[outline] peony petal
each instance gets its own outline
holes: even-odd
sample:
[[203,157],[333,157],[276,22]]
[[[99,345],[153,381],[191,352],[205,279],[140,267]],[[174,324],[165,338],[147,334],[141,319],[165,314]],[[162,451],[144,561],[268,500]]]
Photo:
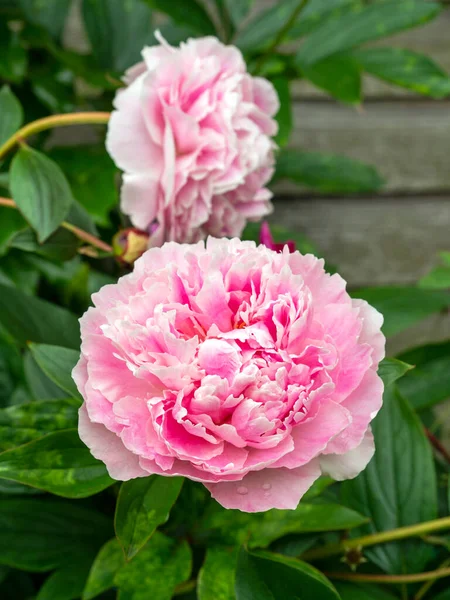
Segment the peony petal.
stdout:
[[124,174],[122,181],[121,198],[121,209],[124,214],[129,215],[134,226],[145,231],[157,216],[158,211],[162,209],[160,183],[158,179],[152,179],[148,174]]
[[112,112],[108,125],[106,144],[107,150],[119,168],[128,172],[139,172],[150,173],[155,180],[162,174],[162,155],[161,148],[153,142],[148,132],[142,111],[141,96],[142,85],[147,74],[142,74],[130,85],[117,93],[114,103],[116,110]]
[[123,445],[119,437],[106,429],[103,425],[92,423],[88,417],[85,405],[79,409],[79,434],[81,439],[88,447],[94,457],[104,462],[111,477],[116,480],[125,481],[139,477],[147,476],[149,474],[139,466],[139,457],[127,450]]
[[360,472],[364,470],[372,458],[375,451],[374,440],[370,427],[366,432],[364,437],[361,442],[360,445],[344,454],[340,455],[335,454],[323,455],[320,458],[320,466],[324,475],[327,475],[338,481],[355,478]]
[[371,421],[374,419],[381,407],[384,387],[382,380],[373,370],[369,369],[365,374],[360,386],[340,405],[349,411],[352,416],[352,424],[332,440],[325,450],[324,454],[343,454],[355,448],[360,444]]
[[266,469],[248,473],[241,481],[231,482],[223,482],[214,484],[208,483],[204,484],[211,493],[212,497],[226,508],[238,509],[244,512],[262,512],[273,508],[284,509],[295,509],[302,497],[320,475],[319,461],[313,461],[306,465],[295,469]]

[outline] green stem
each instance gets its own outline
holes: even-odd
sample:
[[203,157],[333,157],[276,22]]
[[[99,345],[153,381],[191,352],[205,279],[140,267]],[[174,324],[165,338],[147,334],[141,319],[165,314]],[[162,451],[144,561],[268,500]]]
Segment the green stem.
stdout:
[[354,548],[371,546],[377,544],[385,543],[410,537],[421,536],[428,533],[446,529],[450,529],[450,517],[443,518],[414,525],[377,533],[357,538],[345,540],[336,544],[332,544],[306,552],[300,557],[304,560],[316,560],[336,555],[343,554],[346,550]]
[[[81,240],[105,252],[109,253],[113,252],[113,248],[108,244],[99,239],[93,235],[81,229],[70,223],[63,221],[60,226],[70,231],[77,237]],[[17,205],[12,199],[6,198],[0,198],[0,206],[3,206],[15,209],[17,209]]]
[[283,40],[285,36],[295,23],[298,17],[302,11],[306,6],[310,0],[301,0],[297,6],[292,13],[290,17],[283,27],[279,31],[275,38],[258,61],[255,66],[255,72],[258,73],[263,65],[267,59],[275,50],[278,46]]
[[[425,582],[423,586],[419,589],[414,598],[414,600],[422,600],[422,599],[427,593],[434,584],[438,578],[435,577]],[[450,559],[448,559],[442,563],[438,571],[446,567],[450,564]]]
[[368,574],[359,574],[339,572],[323,572],[328,578],[342,580],[360,582],[362,582],[396,584],[402,584],[415,583],[438,579],[450,576],[450,567],[433,571],[414,574],[402,575],[390,575]]
[[26,125],[9,138],[0,148],[0,160],[2,160],[11,149],[21,141],[34,134],[56,127],[84,124],[106,124],[110,117],[110,113],[106,112],[82,112],[78,113],[73,113],[57,115],[41,118]]

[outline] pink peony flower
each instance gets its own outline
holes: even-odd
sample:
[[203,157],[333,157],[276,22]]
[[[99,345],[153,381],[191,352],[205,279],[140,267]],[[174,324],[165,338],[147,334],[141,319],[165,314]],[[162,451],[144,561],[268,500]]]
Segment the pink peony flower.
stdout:
[[325,274],[322,260],[285,249],[281,254],[252,242],[209,238],[206,244],[186,245],[171,243],[147,251],[135,264],[134,272],[93,294],[94,305],[81,319],[82,344],[80,361],[72,374],[85,401],[80,411],[79,434],[94,456],[104,461],[112,478],[126,480],[155,473],[168,476],[181,475],[203,483],[223,506],[251,512],[277,508],[294,509],[307,489],[323,472],[339,480],[355,477],[365,467],[375,451],[369,424],[381,407],[383,385],[375,370],[384,353],[381,315],[364,301],[350,299],[341,276]]
[[240,235],[248,219],[256,221],[272,211],[271,194],[264,186],[272,176],[275,145],[271,138],[277,133],[277,122],[272,118],[280,108],[277,95],[271,83],[264,79],[250,76],[240,52],[236,47],[224,45],[214,38],[191,39],[174,49],[157,33],[161,46],[146,47],[142,53],[144,60],[126,73],[127,88],[118,91],[109,125],[106,146],[114,161],[124,171],[121,204],[122,211],[129,216],[135,228],[146,229],[156,219],[162,227],[163,241],[195,242],[209,234],[219,237]]

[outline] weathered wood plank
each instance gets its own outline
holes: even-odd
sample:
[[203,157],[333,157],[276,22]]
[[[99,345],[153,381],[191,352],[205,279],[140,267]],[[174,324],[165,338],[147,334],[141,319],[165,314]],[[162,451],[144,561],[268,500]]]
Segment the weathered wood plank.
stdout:
[[[367,104],[361,114],[353,108],[328,102],[299,102],[294,105],[294,116],[295,128],[291,137],[290,146],[310,151],[331,152],[343,154],[365,161],[377,167],[386,180],[385,192],[439,192],[450,189],[450,103],[442,102],[388,102]],[[281,182],[276,189],[280,193],[296,193],[293,185]]]
[[276,199],[274,212],[271,221],[292,230],[297,230],[309,237],[328,260],[339,267],[339,273],[353,286],[404,284],[414,283],[436,263],[436,252],[450,249],[450,196],[443,197],[387,198],[365,198],[343,199],[318,198],[311,200]]

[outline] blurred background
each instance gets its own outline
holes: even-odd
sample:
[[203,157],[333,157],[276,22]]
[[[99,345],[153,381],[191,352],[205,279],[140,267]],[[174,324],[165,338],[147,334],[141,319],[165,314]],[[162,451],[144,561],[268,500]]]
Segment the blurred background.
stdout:
[[[273,184],[276,198],[272,223],[304,234],[330,263],[336,266],[352,287],[414,284],[438,263],[437,252],[450,250],[450,173],[449,162],[450,134],[450,82],[441,76],[438,91],[424,88],[421,95],[406,85],[392,85],[367,73],[362,73],[362,92],[356,89],[351,72],[340,71],[340,63],[328,65],[327,82],[295,62],[287,64],[284,56],[294,56],[307,33],[311,37],[324,22],[377,3],[361,0],[310,0],[292,34],[275,37],[286,24],[285,16],[300,2],[264,0],[209,0],[203,3],[192,0],[109,0],[0,0],[5,61],[0,66],[1,78],[10,85],[25,107],[25,122],[46,114],[79,110],[109,110],[122,71],[138,60],[141,46],[154,43],[152,32],[158,26],[172,43],[199,33],[203,26],[196,21],[198,5],[205,6],[225,38],[241,47],[252,68],[278,82],[288,72],[289,88],[280,82],[285,104],[291,106],[290,114],[284,115],[286,133],[280,142],[303,152],[343,155],[377,168],[367,174],[374,185],[347,186],[339,180],[339,163],[327,173],[326,165],[302,164],[307,176],[296,182],[281,178]],[[101,152],[104,128],[79,127],[58,129],[42,142],[47,149],[54,148],[52,157],[61,164],[79,191],[78,201],[86,205],[94,194],[104,195],[104,206],[97,211],[97,223],[101,228],[103,215],[117,202],[117,193],[111,186],[111,166]],[[412,21],[413,28],[376,40],[369,39],[369,48],[400,48],[424,55],[435,62],[445,74],[450,72],[450,10],[444,6],[442,10]],[[413,344],[449,337],[450,316],[438,313],[412,329],[390,338],[390,352],[396,352]],[[383,6],[396,4],[378,0],[380,22],[374,21],[371,27],[389,30],[389,19],[383,20]],[[235,23],[226,23],[221,12],[224,6]],[[86,154],[73,147],[94,144]],[[89,184],[90,193],[83,198],[83,181]],[[108,182],[95,171],[104,168]],[[393,66],[391,77],[402,80]],[[98,157],[95,168],[89,155]],[[299,67],[297,76],[292,70],[292,65]],[[409,3],[410,7],[428,2]],[[397,9],[406,2],[398,0]],[[261,69],[261,54],[265,62]]]

